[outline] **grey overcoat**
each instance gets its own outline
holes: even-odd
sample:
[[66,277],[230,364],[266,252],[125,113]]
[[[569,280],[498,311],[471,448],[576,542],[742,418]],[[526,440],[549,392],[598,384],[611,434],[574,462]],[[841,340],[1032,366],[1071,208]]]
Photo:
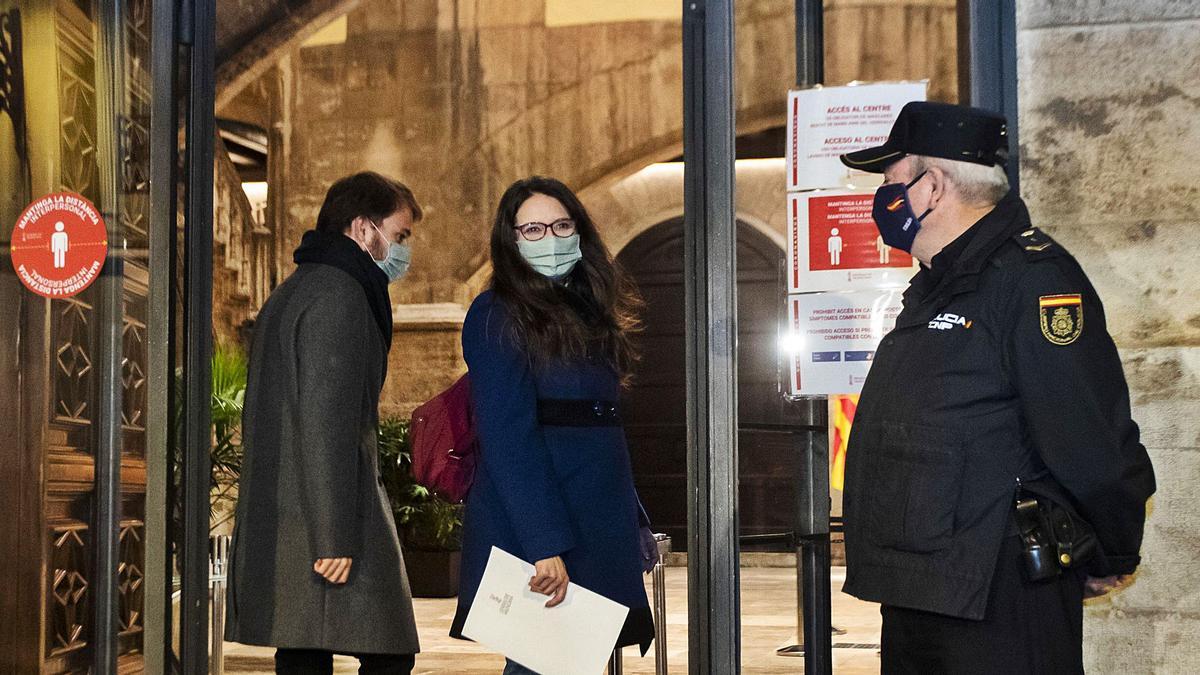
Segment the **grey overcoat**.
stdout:
[[[343,270],[323,264],[304,264],[272,293],[256,320],[242,428],[245,453],[231,556],[226,639],[246,644],[326,650],[337,652],[407,654],[419,651],[410,590],[388,500],[379,478],[376,431],[386,349],[360,284]],[[349,583],[335,587],[312,571],[316,558],[353,557]]]

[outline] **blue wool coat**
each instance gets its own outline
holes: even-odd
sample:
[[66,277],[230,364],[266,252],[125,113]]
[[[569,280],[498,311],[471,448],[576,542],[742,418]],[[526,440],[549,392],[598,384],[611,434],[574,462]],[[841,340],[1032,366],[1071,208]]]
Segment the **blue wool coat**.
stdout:
[[481,457],[466,505],[460,596],[451,635],[459,638],[493,545],[530,562],[561,555],[571,581],[631,608],[619,645],[640,644],[644,653],[653,638],[653,626],[645,592],[638,540],[639,510],[624,431],[621,427],[551,427],[538,423],[538,399],[576,399],[611,402],[620,399],[619,377],[612,367],[596,361],[533,367],[527,353],[512,339],[507,312],[490,290],[477,297],[465,320],[462,345],[469,370]]

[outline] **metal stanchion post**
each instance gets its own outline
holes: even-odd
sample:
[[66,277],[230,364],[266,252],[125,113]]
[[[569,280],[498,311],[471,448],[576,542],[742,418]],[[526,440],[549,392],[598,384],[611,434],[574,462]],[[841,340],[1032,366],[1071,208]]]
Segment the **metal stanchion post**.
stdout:
[[800,460],[799,464],[796,537],[797,573],[797,644],[786,646],[776,652],[782,656],[804,656],[805,671],[815,675],[832,672],[832,634],[840,634],[831,624],[829,496],[828,427],[826,400],[820,399],[804,401],[801,409],[804,423],[794,426],[794,444]]
[[655,640],[656,675],[666,675],[668,671],[667,650],[667,627],[665,573],[665,559],[672,549],[672,543],[670,537],[665,534],[655,534],[658,548],[658,560],[653,570],[653,606],[656,635]]
[[209,575],[211,604],[211,643],[209,665],[210,675],[223,675],[223,643],[228,564],[231,537],[223,535],[210,537]]
[[[667,637],[666,618],[665,559],[672,549],[671,539],[668,535],[659,533],[654,535],[657,546],[657,560],[652,572],[652,587],[653,591],[652,610],[655,627],[655,675],[667,675],[667,666],[666,635]],[[609,663],[608,675],[621,675],[623,671],[623,656],[620,648],[614,651]]]
[[622,675],[623,671],[623,665],[621,648],[617,648],[611,656],[608,668],[608,675]]

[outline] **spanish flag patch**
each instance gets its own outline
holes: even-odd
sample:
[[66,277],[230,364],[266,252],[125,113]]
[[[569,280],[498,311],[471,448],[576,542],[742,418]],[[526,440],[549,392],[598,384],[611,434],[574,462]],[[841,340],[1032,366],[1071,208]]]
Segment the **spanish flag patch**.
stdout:
[[1063,295],[1040,296],[1039,301],[1041,331],[1046,339],[1054,345],[1069,345],[1078,339],[1082,332],[1083,324],[1082,298],[1080,294],[1065,294]]

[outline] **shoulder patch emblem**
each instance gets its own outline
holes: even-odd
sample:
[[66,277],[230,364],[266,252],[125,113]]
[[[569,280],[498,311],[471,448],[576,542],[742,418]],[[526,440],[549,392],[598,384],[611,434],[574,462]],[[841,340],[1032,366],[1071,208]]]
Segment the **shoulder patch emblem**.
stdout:
[[1080,294],[1066,294],[1062,295],[1040,296],[1039,301],[1039,309],[1041,330],[1045,338],[1054,345],[1068,345],[1076,341],[1083,331],[1083,321],[1082,298]]

